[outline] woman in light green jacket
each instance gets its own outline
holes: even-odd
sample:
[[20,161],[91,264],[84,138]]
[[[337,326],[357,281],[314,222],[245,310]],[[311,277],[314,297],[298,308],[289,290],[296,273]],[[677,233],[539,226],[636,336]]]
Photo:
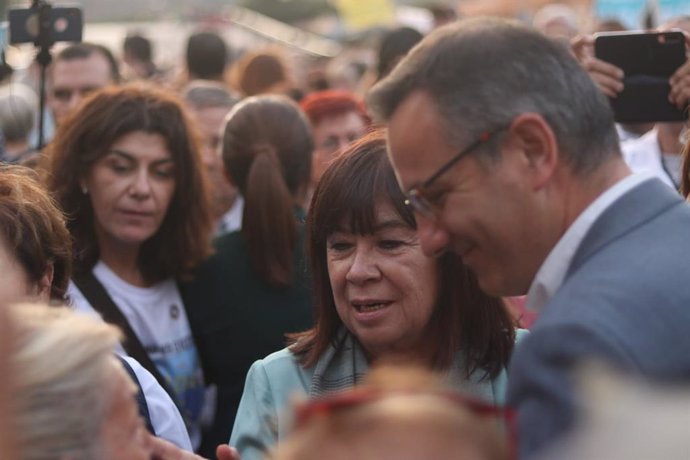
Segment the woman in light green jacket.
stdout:
[[307,245],[312,272],[317,321],[314,329],[291,336],[291,346],[254,363],[249,372],[230,441],[239,451],[244,460],[263,458],[264,451],[284,437],[290,427],[289,402],[297,394],[313,397],[348,388],[356,384],[372,365],[382,361],[416,363],[443,374],[450,385],[460,391],[497,405],[504,405],[507,379],[506,366],[515,342],[516,332],[502,301],[484,294],[471,274],[456,255],[449,253],[434,259],[424,256],[417,237],[415,217],[406,205],[387,157],[384,133],[376,132],[354,144],[330,165],[316,188],[307,222]]

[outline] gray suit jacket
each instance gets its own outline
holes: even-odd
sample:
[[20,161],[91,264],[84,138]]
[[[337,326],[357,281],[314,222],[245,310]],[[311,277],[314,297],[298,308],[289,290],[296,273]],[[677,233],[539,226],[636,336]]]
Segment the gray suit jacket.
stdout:
[[517,409],[521,458],[530,458],[544,446],[571,427],[581,403],[574,388],[573,371],[582,360],[597,359],[622,370],[656,380],[675,381],[690,381],[690,222],[690,208],[669,188],[656,179],[640,184],[615,202],[596,221],[577,250],[563,285],[542,312],[531,332],[514,351],[509,371],[508,404]]

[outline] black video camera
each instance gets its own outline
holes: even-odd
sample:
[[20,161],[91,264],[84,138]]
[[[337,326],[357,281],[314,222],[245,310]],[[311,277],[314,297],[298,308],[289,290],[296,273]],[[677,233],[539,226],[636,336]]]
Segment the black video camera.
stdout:
[[[83,15],[80,7],[53,7],[47,0],[33,0],[29,8],[13,8],[9,10],[8,20],[9,24],[9,43],[13,44],[28,43],[33,43],[39,51],[35,57],[41,69],[39,83],[39,113],[44,113],[46,100],[45,93],[46,70],[51,61],[50,48],[58,41],[78,42],[82,41]],[[38,138],[37,151],[44,147],[44,117],[39,115]]]
[[82,10],[77,6],[54,7],[47,2],[35,1],[27,8],[11,8],[8,15],[10,44],[33,43],[37,46],[49,46],[59,41],[76,42],[82,41],[83,19]]

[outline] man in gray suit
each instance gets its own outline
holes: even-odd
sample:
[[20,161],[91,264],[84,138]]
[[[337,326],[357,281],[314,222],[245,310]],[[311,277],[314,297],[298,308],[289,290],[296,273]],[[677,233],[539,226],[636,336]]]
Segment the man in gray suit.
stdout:
[[396,67],[392,74],[373,88],[368,102],[379,117],[387,121],[390,156],[401,185],[417,215],[420,241],[427,256],[454,250],[476,274],[484,291],[504,297],[528,293],[528,303],[541,314],[530,335],[516,347],[510,369],[509,402],[517,409],[522,458],[530,458],[552,440],[572,427],[580,403],[573,381],[573,371],[582,360],[599,359],[621,369],[650,378],[690,381],[690,282],[686,281],[690,249],[690,209],[674,192],[652,177],[633,175],[621,158],[613,117],[606,99],[565,48],[522,26],[499,20],[466,20],[433,32]]

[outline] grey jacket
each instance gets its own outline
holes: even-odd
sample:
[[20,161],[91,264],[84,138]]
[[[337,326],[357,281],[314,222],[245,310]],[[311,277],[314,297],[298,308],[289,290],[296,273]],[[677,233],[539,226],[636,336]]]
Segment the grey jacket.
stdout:
[[510,367],[508,403],[517,410],[521,458],[531,458],[549,442],[572,427],[580,404],[574,384],[574,371],[579,363],[589,360],[599,360],[613,367],[649,378],[671,381],[690,381],[690,282],[687,277],[690,266],[690,208],[675,192],[656,179],[641,183],[611,205],[594,224],[576,252],[563,284],[538,318],[530,333],[514,352]]

